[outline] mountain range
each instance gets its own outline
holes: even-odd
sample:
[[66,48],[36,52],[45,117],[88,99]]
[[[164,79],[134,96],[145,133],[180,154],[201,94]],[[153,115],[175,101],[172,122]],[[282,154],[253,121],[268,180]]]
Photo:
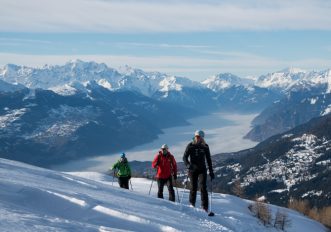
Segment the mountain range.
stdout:
[[[257,78],[241,78],[229,73],[215,75],[201,82],[157,72],[149,72],[125,66],[117,70],[101,63],[73,60],[61,66],[59,65],[34,68],[9,64],[0,69],[0,155],[4,157],[44,166],[92,155],[97,155],[120,151],[152,140],[167,127],[187,124],[187,119],[194,116],[219,111],[246,113],[251,112],[262,112],[253,122],[253,127],[247,138],[260,141],[298,125],[314,117],[330,111],[329,101],[331,86],[331,71],[308,72],[296,69],[290,69],[261,76]],[[310,110],[312,105],[319,111]],[[295,110],[300,106],[302,110]]]

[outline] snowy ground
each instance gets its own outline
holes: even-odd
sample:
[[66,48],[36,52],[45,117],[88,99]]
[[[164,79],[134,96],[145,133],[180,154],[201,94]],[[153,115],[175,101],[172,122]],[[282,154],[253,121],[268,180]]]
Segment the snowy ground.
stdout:
[[[247,207],[249,202],[229,195],[213,194],[213,209],[216,217],[208,217],[206,213],[198,208],[188,208],[188,191],[184,195],[183,205],[156,198],[156,185],[155,183],[150,197],[148,193],[151,182],[145,179],[133,178],[132,182],[133,190],[119,189],[117,183],[112,183],[113,177],[96,172],[74,173],[63,173],[40,168],[0,158],[0,225],[1,231],[96,231],[104,232],[111,231],[199,231],[234,231],[238,232],[249,231],[278,231],[271,227],[264,227],[250,212]],[[293,223],[287,231],[310,232],[320,232],[327,230],[322,225],[295,212],[285,209]],[[276,211],[278,207],[272,206],[272,211]],[[180,197],[183,190],[178,189]]]

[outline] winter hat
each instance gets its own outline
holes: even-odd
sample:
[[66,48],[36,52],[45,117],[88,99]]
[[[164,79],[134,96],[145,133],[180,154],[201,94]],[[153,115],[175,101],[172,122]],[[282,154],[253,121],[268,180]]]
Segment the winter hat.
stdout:
[[121,158],[125,158],[126,156],[127,155],[123,152],[121,155]]
[[195,130],[194,136],[199,136],[203,138],[204,138],[205,134],[202,130],[197,130],[196,132]]
[[163,144],[161,147],[161,149],[168,149],[168,145],[167,144]]

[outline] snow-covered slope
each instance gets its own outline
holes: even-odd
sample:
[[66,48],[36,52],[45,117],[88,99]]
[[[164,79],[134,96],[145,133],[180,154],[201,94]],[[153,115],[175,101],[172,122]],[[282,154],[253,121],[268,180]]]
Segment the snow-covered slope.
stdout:
[[[247,209],[249,202],[229,195],[213,194],[213,210],[216,214],[215,217],[209,217],[203,210],[187,207],[187,190],[184,195],[183,204],[168,202],[170,201],[155,198],[157,185],[153,184],[152,196],[148,196],[150,181],[143,179],[132,179],[133,191],[118,188],[116,183],[112,184],[112,177],[98,173],[72,173],[77,176],[66,173],[56,172],[0,158],[0,185],[0,219],[1,231],[7,232],[12,231],[110,231],[222,231],[278,231],[274,228],[263,226]],[[314,232],[325,231],[325,227],[318,223],[290,210],[284,209],[288,213],[292,225],[286,231]],[[277,210],[276,206],[271,206],[273,211]],[[183,190],[179,189],[180,196]]]

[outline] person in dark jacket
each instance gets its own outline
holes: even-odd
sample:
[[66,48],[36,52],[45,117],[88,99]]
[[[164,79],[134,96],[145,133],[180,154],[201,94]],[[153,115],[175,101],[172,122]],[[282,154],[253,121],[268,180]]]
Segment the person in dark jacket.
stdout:
[[118,170],[116,176],[117,174],[119,184],[121,188],[129,189],[129,181],[131,178],[131,170],[127,159],[125,153],[122,153],[120,159],[113,165],[111,170],[114,170],[114,173],[116,169]]
[[158,185],[158,192],[157,194],[158,198],[163,198],[163,193],[164,185],[167,185],[169,193],[169,200],[171,201],[175,201],[175,193],[174,191],[172,177],[173,177],[175,181],[177,178],[177,166],[176,161],[173,155],[169,152],[167,144],[163,144],[160,151],[157,153],[152,163],[152,168],[157,168],[157,172],[156,177]]
[[214,173],[212,168],[212,164],[210,152],[208,144],[204,141],[204,132],[200,130],[195,131],[195,132],[193,141],[188,144],[186,148],[185,152],[183,156],[183,160],[185,164],[188,169],[188,174],[190,179],[191,185],[189,200],[191,205],[195,207],[197,190],[199,181],[199,185],[201,194],[201,207],[206,211],[208,211],[208,203],[207,180],[207,175],[206,160],[208,165],[209,173],[211,180],[215,179],[214,178]]

